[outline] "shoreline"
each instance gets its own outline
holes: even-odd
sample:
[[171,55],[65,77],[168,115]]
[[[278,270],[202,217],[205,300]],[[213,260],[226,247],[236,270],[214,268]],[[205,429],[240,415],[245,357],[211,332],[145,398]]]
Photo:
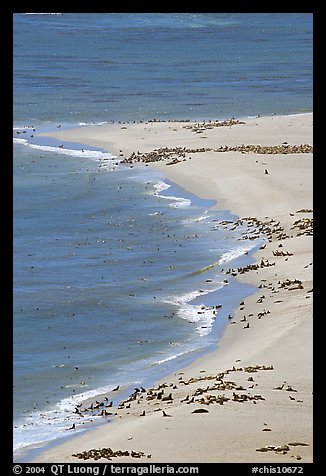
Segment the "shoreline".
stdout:
[[[216,267],[217,263],[208,266],[207,271],[196,269],[195,274],[200,274],[198,286],[193,287],[186,305],[192,308],[191,314],[197,319],[196,313],[203,314],[196,325],[196,333],[208,332],[203,343],[202,338],[197,336],[197,340],[185,347],[185,342],[182,346],[166,352],[149,366],[144,364],[133,385],[130,380],[128,385],[124,384],[127,380],[119,378],[116,383],[121,384],[119,395],[115,393],[111,394],[115,409],[121,399],[127,398],[140,383],[146,387],[151,387],[158,378],[188,365],[200,356],[204,355],[213,349],[227,323],[227,313],[231,311],[240,299],[245,298],[254,288],[248,289],[233,278],[228,278],[228,286],[222,285],[222,274],[218,272],[218,288],[207,289],[213,284],[207,284],[205,279],[216,273],[211,267]],[[162,175],[144,168],[139,175],[139,179],[145,183],[149,180],[158,185],[159,197],[165,197],[169,204],[172,197],[177,201],[189,201],[184,212],[188,218],[187,209],[200,207],[199,215],[208,213],[210,226],[216,227],[216,221],[233,220],[237,218],[224,212],[220,213],[212,210],[215,200],[203,200],[181,188],[172,182],[164,179]],[[14,456],[17,463],[32,459],[42,452],[47,450],[78,434],[84,429],[91,430],[106,422],[109,418],[100,416],[100,411],[82,413],[86,418],[81,418],[74,414],[74,406],[71,401],[70,409],[63,418],[67,420],[66,428],[76,423],[76,432],[64,431],[57,435],[51,435],[56,438],[38,443],[36,442],[25,447],[15,449]],[[252,246],[258,247],[257,242],[244,243],[235,240],[231,252],[226,251],[221,257],[222,262],[228,261],[232,256],[232,263],[240,266],[252,261]],[[91,389],[92,397],[83,394],[75,395],[75,405],[89,406],[93,402],[94,406],[97,400],[104,401],[105,397],[110,396],[110,392],[114,386],[109,386],[104,390],[103,381],[100,389]],[[218,302],[221,307],[217,313],[216,320],[212,315],[212,309]],[[187,296],[180,294],[181,309],[184,305],[182,298]],[[71,145],[65,142],[64,146],[71,150]],[[189,317],[182,316],[182,320],[190,321]],[[126,173],[134,175],[136,171],[132,172],[126,169]],[[46,424],[47,412],[42,415]],[[215,241],[210,231],[210,242]],[[198,289],[205,289],[204,293],[195,290]],[[185,222],[193,220],[185,217]],[[190,216],[195,212],[189,212]],[[249,250],[250,256],[246,256]],[[215,275],[211,281],[215,281]],[[207,264],[212,261],[208,259]],[[210,329],[213,324],[214,329]]]
[[[193,307],[196,314],[196,307],[202,313],[211,313],[215,305],[220,303],[216,318],[208,317],[202,322],[203,328],[213,326],[205,337],[205,343],[197,342],[197,346],[185,350],[152,363],[147,369],[143,369],[144,375],[137,376],[137,382],[126,384],[121,380],[120,391],[116,394],[111,392],[113,387],[100,391],[92,390],[93,396],[89,398],[85,395],[75,395],[77,404],[83,406],[82,410],[92,404],[95,405],[96,401],[104,401],[109,396],[114,402],[112,412],[118,405],[118,401],[128,397],[133,392],[135,384],[139,387],[140,383],[146,387],[152,387],[159,377],[163,378],[166,374],[172,374],[182,368],[187,367],[197,359],[213,351],[227,323],[227,314],[233,310],[238,301],[245,298],[254,291],[254,287],[244,285],[232,277],[228,277],[226,285],[205,291],[194,291],[195,296],[186,303]],[[79,433],[69,432],[64,436],[59,436],[55,439],[38,443],[31,444],[25,447],[19,448],[14,451],[15,462],[19,463],[36,458],[40,454],[63,443],[70,438],[95,429],[106,423],[108,419],[100,416],[100,412],[90,421],[78,420],[74,415],[72,406],[67,423],[67,428],[74,421]],[[228,251],[221,257],[221,261],[228,263],[230,258],[233,265],[242,266],[252,262],[254,250],[260,245],[256,243],[245,245],[242,251],[242,241],[234,241],[235,246],[238,242],[240,246],[231,250],[231,256]],[[183,189],[172,182],[167,181],[171,189],[160,192],[160,196],[172,197],[190,200],[192,205],[201,207],[207,211],[212,210],[215,200],[204,200]],[[213,212],[214,219],[211,224],[217,221],[223,222],[228,217],[228,227],[230,227],[230,219],[235,220],[235,216],[225,216],[224,212],[220,214]],[[207,266],[207,272],[212,268],[222,266],[217,262]],[[206,268],[194,272],[205,276]],[[158,178],[164,180],[159,174]],[[151,368],[155,369],[155,375]],[[86,426],[81,428],[82,424]]]
[[[312,461],[312,287],[312,233],[310,229],[312,212],[312,154],[267,154],[203,151],[187,153],[184,159],[167,166],[167,161],[151,162],[150,167],[163,173],[165,177],[201,198],[216,199],[215,209],[227,209],[241,218],[247,216],[247,223],[267,237],[266,244],[256,254],[257,269],[244,271],[237,269],[229,270],[241,281],[260,288],[239,306],[225,331],[216,349],[177,373],[167,376],[158,383],[166,396],[171,392],[172,400],[149,398],[152,394],[138,395],[128,408],[119,408],[117,419],[109,428],[100,427],[77,436],[38,455],[32,462],[79,462],[73,453],[91,448],[110,447],[114,450],[140,451],[151,456],[150,462],[277,462]],[[162,147],[212,148],[245,144],[258,144],[265,146],[312,143],[312,113],[297,115],[264,117],[247,119],[246,123],[223,127],[203,128],[203,132],[195,132],[177,123],[156,122],[143,124],[91,126],[53,134],[63,140],[77,141],[103,148],[125,159],[140,148],[142,153]],[[117,462],[138,461],[130,455],[118,457]],[[192,414],[193,409],[207,410],[210,416]],[[187,397],[195,402],[187,405]],[[196,423],[196,439],[192,433]],[[163,412],[173,417],[163,418]],[[224,383],[232,379],[234,385]],[[221,403],[220,395],[227,399]],[[275,449],[265,449],[269,445]]]

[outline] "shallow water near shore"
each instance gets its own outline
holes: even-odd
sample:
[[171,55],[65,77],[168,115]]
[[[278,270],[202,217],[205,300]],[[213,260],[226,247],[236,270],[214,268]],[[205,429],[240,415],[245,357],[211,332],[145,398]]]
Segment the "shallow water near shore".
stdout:
[[[197,357],[216,341],[225,323],[226,317],[245,291],[239,284],[225,284],[221,265],[202,271],[219,260],[232,263],[256,245],[238,240],[240,235],[218,226],[219,221],[235,219],[227,212],[215,212],[211,208],[215,201],[202,200],[185,191],[144,167],[133,170],[117,164],[114,159],[105,160],[86,155],[78,149],[79,157],[65,154],[57,148],[55,153],[45,145],[37,149],[18,142],[15,146],[14,217],[14,367],[15,445],[18,450],[34,443],[41,443],[63,435],[68,424],[75,420],[71,413],[78,401],[108,391],[119,384],[127,390],[140,383],[145,384]],[[216,303],[224,306],[217,320],[212,308]],[[65,150],[73,150],[74,144],[64,144]]]
[[[73,420],[72,411],[79,400],[107,392],[119,384],[127,390],[138,384],[146,384],[196,358],[215,344],[227,321],[226,316],[250,288],[234,282],[226,284],[222,269],[230,263],[234,266],[251,258],[247,254],[258,243],[239,241],[240,234],[218,225],[220,221],[235,219],[227,212],[212,211],[213,201],[202,200],[163,179],[160,175],[143,167],[136,170],[116,165],[113,159],[110,167],[101,168],[101,159],[86,157],[79,151],[80,157],[66,155],[58,149],[56,155],[44,145],[44,150],[31,148],[19,143],[15,145],[14,222],[14,369],[15,443],[18,450],[28,445],[60,438]],[[223,306],[217,318],[212,308],[216,303]],[[73,150],[73,144],[64,144],[66,150]],[[209,268],[220,259],[222,265]]]

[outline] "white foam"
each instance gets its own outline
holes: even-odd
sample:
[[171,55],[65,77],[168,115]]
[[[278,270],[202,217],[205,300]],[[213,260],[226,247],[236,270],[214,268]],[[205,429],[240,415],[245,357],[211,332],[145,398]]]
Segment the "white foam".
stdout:
[[204,216],[197,217],[191,218],[186,219],[180,222],[185,225],[187,224],[196,223],[197,223],[201,222],[211,217],[208,215],[206,215]]
[[157,212],[149,213],[149,216],[154,216],[163,215],[163,213],[159,211],[155,211]]
[[94,123],[80,122],[77,124],[80,126],[87,126],[94,125],[99,126],[104,125],[108,123],[107,121],[102,121],[97,123],[92,122]]
[[215,282],[216,286],[215,289],[196,291],[175,297],[168,298],[165,302],[171,304],[178,306],[177,316],[181,318],[187,320],[188,322],[196,324],[196,332],[202,337],[207,335],[211,332],[213,324],[215,321],[216,315],[214,309],[206,306],[202,303],[198,304],[191,304],[192,301],[200,296],[204,296],[224,286],[221,282]]
[[[61,412],[57,410],[50,410],[52,411],[40,412],[34,412],[29,415],[16,424],[14,426],[13,450],[16,451],[25,447],[50,441],[56,438],[62,437],[66,433],[66,429],[74,423],[78,432],[80,419],[77,414],[67,415],[67,412]],[[88,419],[86,415],[86,422]]]
[[154,190],[155,188],[155,193],[153,194],[157,195],[161,192],[165,190],[166,190],[172,186],[163,181],[159,181],[153,185]]
[[163,197],[166,198],[173,200],[174,202],[169,205],[170,207],[175,208],[184,208],[190,206],[192,202],[190,201],[192,200],[180,197]]
[[163,359],[155,361],[149,365],[151,366],[150,367],[157,365],[160,365],[169,361],[174,360],[178,357],[182,355],[183,355],[182,351],[181,353],[171,355]]
[[13,449],[16,451],[28,446],[47,442],[63,436],[67,434],[67,428],[75,423],[76,427],[75,432],[84,431],[86,424],[94,420],[94,417],[85,413],[83,418],[73,412],[77,404],[88,399],[110,392],[116,385],[108,386],[86,391],[82,393],[69,397],[65,398],[56,404],[52,409],[44,411],[33,411],[27,416],[19,419],[14,425],[14,434]]
[[169,362],[187,354],[192,352],[198,348],[198,347],[194,348],[190,348],[181,352],[172,354],[162,359],[154,361],[154,362],[150,364],[150,367],[157,366],[155,365],[160,365],[164,363]]
[[202,337],[208,335],[211,331],[212,326],[215,320],[215,315],[212,309],[204,307],[201,305],[195,305],[185,304],[178,310],[178,315],[183,319],[196,324],[196,332]]
[[84,157],[99,160],[114,160],[115,162],[120,161],[117,157],[109,153],[99,151],[83,149],[78,150],[76,149],[67,149],[63,147],[57,147],[41,145],[33,144],[29,142],[25,139],[17,138],[13,138],[13,143],[20,143],[31,148],[41,150],[47,152],[58,153],[75,157]]
[[27,12],[29,13],[23,13],[26,15],[63,15],[63,13],[54,13],[50,12],[38,13],[33,13]]
[[169,205],[170,207],[175,208],[183,208],[187,207],[191,205],[191,200],[186,198],[166,195],[161,195],[161,192],[165,191],[171,187],[172,186],[163,181],[158,181],[157,183],[153,184],[154,191],[154,195],[171,201]]
[[231,261],[247,253],[251,250],[257,246],[253,243],[249,243],[245,245],[231,250],[224,253],[220,259],[218,263],[221,264]]

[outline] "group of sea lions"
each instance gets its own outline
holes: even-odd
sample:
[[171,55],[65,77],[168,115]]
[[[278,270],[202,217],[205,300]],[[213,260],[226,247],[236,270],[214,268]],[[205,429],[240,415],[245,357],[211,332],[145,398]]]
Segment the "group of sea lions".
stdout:
[[[223,226],[230,229],[232,231],[238,229],[242,230],[242,235],[238,240],[251,240],[261,238],[263,237],[268,239],[269,241],[276,240],[282,240],[290,237],[284,233],[284,227],[280,225],[280,222],[272,219],[261,220],[255,217],[243,217],[239,218],[233,222],[227,221],[219,221],[217,227]],[[263,249],[264,245],[260,248]]]
[[[283,288],[289,290],[299,289],[303,289],[304,288],[301,280],[297,279],[291,280],[287,278],[286,280],[281,282],[280,280],[278,283],[280,288]],[[294,288],[293,286],[294,284]],[[291,286],[293,287],[290,287]]]
[[[265,400],[264,396],[250,390],[257,386],[252,377],[247,379],[250,384],[247,389],[233,381],[225,378],[231,372],[245,372],[252,373],[264,370],[273,370],[273,365],[255,365],[244,367],[232,367],[216,375],[205,375],[184,380],[183,376],[180,376],[177,383],[162,383],[155,387],[148,389],[142,387],[138,388],[125,400],[120,403],[116,410],[129,413],[133,411],[135,415],[145,417],[153,412],[161,411],[164,417],[173,417],[173,411],[166,414],[165,409],[172,409],[175,402],[189,405],[196,408],[189,413],[208,413],[207,406],[212,405],[222,405],[233,402],[239,403],[250,402],[256,404],[261,400]],[[233,222],[227,221],[219,222],[219,227],[222,223],[226,227],[246,227],[249,233],[266,237],[271,241],[288,237],[284,232],[284,228],[274,219],[259,220],[253,217],[245,217]],[[142,452],[114,452],[110,448],[101,450],[93,450],[73,455],[82,459],[99,459],[103,457],[109,459],[116,456],[130,456],[135,458],[145,456]],[[263,267],[274,266],[276,263],[270,263],[268,259],[263,258],[260,262],[240,268],[230,269],[225,273],[240,274]],[[287,290],[303,288],[302,282],[297,279],[278,281],[279,289],[283,288]],[[299,228],[300,232],[312,229],[312,219],[303,218],[294,222],[292,228]],[[106,407],[110,405],[107,397],[104,405],[97,401],[91,410],[101,410],[100,416],[106,416]],[[277,250],[273,252],[273,256],[286,257],[291,256],[292,253]],[[186,396],[180,392],[181,386],[189,386],[189,392]],[[288,449],[277,450],[273,447],[277,453],[286,454]],[[270,312],[265,310],[258,315],[258,319]],[[268,451],[272,450],[271,444],[269,449],[257,449],[257,451]],[[197,382],[206,383],[198,388]],[[146,405],[146,413],[143,406],[137,406],[142,403]],[[295,391],[292,387],[288,387],[288,392]],[[302,212],[308,213],[308,208],[297,212]],[[266,296],[260,296],[261,303]],[[239,305],[244,307],[244,301]],[[277,247],[282,247],[281,242]],[[266,287],[263,283],[260,287]],[[122,415],[116,412],[115,415]],[[165,153],[162,148],[161,153]],[[267,245],[262,245],[262,249]]]
[[[268,239],[269,242],[276,240],[280,241],[291,237],[284,231],[284,226],[281,226],[280,222],[273,219],[264,220],[260,220],[254,217],[245,217],[235,220],[234,222],[225,220],[221,221],[218,221],[217,227],[224,226],[232,231],[238,229],[243,229],[242,235],[238,240],[252,240],[264,237]],[[304,217],[294,221],[290,229],[296,231],[296,236],[306,235],[311,237],[313,234],[313,218],[308,218]],[[295,212],[298,213],[311,213],[312,209],[305,209]],[[276,256],[292,256],[287,252],[284,254],[272,253]],[[266,246],[262,245],[261,250]],[[299,228],[299,232],[295,230]],[[295,214],[289,214],[292,216]]]
[[205,152],[213,149],[203,147],[199,148],[173,147],[162,147],[149,152],[143,153],[139,152],[141,151],[134,152],[127,158],[123,159],[121,163],[129,163],[140,162],[145,163],[161,161],[169,159],[180,161],[180,159],[185,159],[187,154]]
[[185,128],[189,129],[193,132],[202,132],[207,129],[212,129],[216,127],[230,127],[234,125],[243,124],[246,122],[238,120],[234,118],[230,119],[221,121],[204,121],[200,123],[198,122],[194,124],[183,126],[183,128]]
[[225,145],[213,150],[216,152],[225,152],[234,151],[244,153],[248,153],[250,152],[258,154],[269,154],[273,155],[278,154],[288,154],[309,153],[313,153],[313,146],[308,144],[292,145],[285,143],[281,144],[283,145],[267,146],[255,145],[251,144],[247,145],[242,144],[237,146],[229,146]]
[[[273,370],[273,365],[257,365],[238,367],[234,366],[216,374],[210,375],[204,375],[197,377],[191,377],[187,380],[184,380],[182,371],[177,383],[162,383],[154,387],[147,389],[143,387],[137,388],[127,399],[120,402],[116,410],[129,412],[131,405],[135,411],[138,404],[147,402],[146,411],[142,409],[142,412],[137,415],[145,417],[152,412],[162,411],[163,417],[174,417],[165,411],[174,402],[179,401],[179,403],[190,404],[193,409],[189,414],[208,413],[207,406],[214,404],[221,405],[227,402],[238,402],[236,403],[249,402],[256,403],[260,400],[266,400],[263,396],[256,393],[252,394],[249,392],[243,393],[247,389],[232,380],[226,378],[227,375],[234,372],[243,372],[252,373],[260,371],[264,371]],[[97,460],[104,458],[108,460],[118,457],[146,458],[151,458],[150,454],[146,454],[140,451],[124,451],[120,450],[114,451],[110,448],[103,448],[99,449],[92,449],[73,454],[73,456],[79,459],[84,460],[92,459]],[[178,390],[182,386],[189,386],[189,393],[185,398]],[[197,382],[206,383],[205,385],[198,387]],[[249,377],[247,382],[253,382],[253,378]],[[103,405],[96,404],[100,408],[107,408]],[[110,400],[105,396],[105,403]],[[224,392],[230,392],[229,396]],[[118,416],[118,412],[113,413]],[[94,409],[95,405],[90,406]],[[254,384],[249,387],[253,388]]]
[[304,235],[312,236],[313,234],[313,219],[311,218],[301,218],[303,219],[296,220],[291,228],[292,229],[297,228],[301,231],[297,232],[297,236]]
[[85,451],[79,453],[75,453],[71,456],[84,460],[92,459],[97,460],[104,458],[108,460],[112,460],[113,458],[130,456],[134,458],[140,458],[144,457],[151,458],[150,454],[146,455],[140,451],[124,451],[120,450],[114,451],[110,448],[101,448],[99,449],[93,449]]
[[[233,367],[222,372],[216,375],[207,375],[199,377],[192,377],[186,381],[181,377],[179,377],[179,385],[190,386],[199,382],[205,382],[208,384],[204,387],[197,387],[185,397],[180,399],[179,403],[203,405],[217,404],[222,405],[226,402],[230,401],[239,402],[254,401],[255,404],[257,400],[265,400],[265,398],[258,394],[252,395],[250,393],[235,393],[235,390],[239,391],[247,390],[242,386],[233,381],[224,379],[224,376],[232,372],[241,371],[252,373],[261,370],[274,370],[272,365],[256,365],[244,367]],[[171,404],[178,399],[178,391],[173,394],[171,390],[178,390],[177,384],[168,384],[164,383],[149,389],[144,393],[134,393],[128,398],[119,404],[119,409],[130,409],[131,402],[139,403],[145,399],[150,404],[154,403],[154,405],[158,403],[165,405]],[[223,393],[214,394],[210,392],[228,391],[232,390],[232,396],[228,397]],[[154,409],[155,412],[162,411],[163,416],[173,416],[168,414],[160,407]],[[199,408],[190,413],[204,413]],[[146,416],[146,412],[142,411],[138,416]],[[252,377],[247,380],[252,381]],[[206,409],[205,413],[209,412]]]
[[[309,446],[309,444],[308,443],[298,442],[290,442],[290,443],[282,445],[276,445],[278,446],[272,445],[267,445],[263,447],[255,449],[257,450],[255,451],[264,452],[273,451],[277,454],[287,454],[290,450],[290,446]],[[300,455],[297,455],[295,459],[300,460],[302,459]]]
[[265,260],[261,259],[260,264],[254,263],[256,264],[250,264],[243,267],[231,268],[230,268],[224,273],[229,274],[233,276],[237,276],[237,274],[243,274],[250,271],[256,270],[260,268],[270,267],[271,266],[275,266],[275,262],[271,263],[270,263],[268,259]]
[[274,256],[283,256],[281,257],[287,256],[291,256],[294,254],[287,251],[282,251],[276,250],[272,252]]
[[147,152],[133,152],[128,158],[124,158],[120,163],[129,164],[136,162],[149,163],[171,159],[171,161],[166,164],[171,165],[180,162],[181,159],[186,160],[187,154],[190,154],[206,152],[227,152],[232,151],[244,153],[269,154],[273,155],[278,154],[288,154],[313,153],[313,146],[308,144],[292,145],[286,144],[271,146],[264,146],[251,144],[247,145],[242,144],[237,146],[232,146],[224,145],[217,148],[205,147],[196,148],[178,147],[163,147]]

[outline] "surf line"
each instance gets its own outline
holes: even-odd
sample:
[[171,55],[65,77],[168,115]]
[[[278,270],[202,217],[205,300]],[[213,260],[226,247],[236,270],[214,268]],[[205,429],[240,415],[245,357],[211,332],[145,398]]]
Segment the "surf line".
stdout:
[[189,276],[193,276],[207,271],[219,265],[220,265],[220,261],[218,261],[211,264],[193,272],[189,274]]

